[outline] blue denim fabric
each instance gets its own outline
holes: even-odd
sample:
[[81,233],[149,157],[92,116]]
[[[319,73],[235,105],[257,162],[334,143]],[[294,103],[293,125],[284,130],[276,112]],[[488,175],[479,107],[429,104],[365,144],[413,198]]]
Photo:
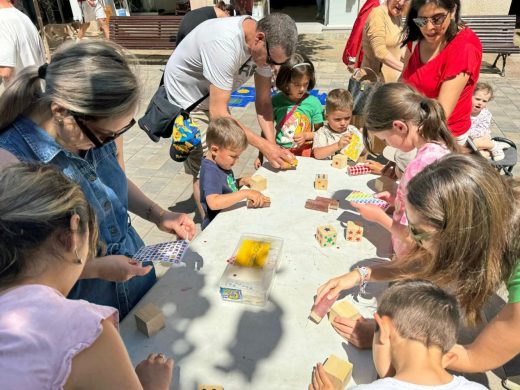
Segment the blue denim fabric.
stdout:
[[[62,148],[49,134],[27,118],[21,117],[0,135],[0,147],[14,154],[20,161],[39,162],[58,166],[64,174],[79,184],[83,190],[88,200],[95,211],[99,227],[100,239],[107,244],[107,255],[126,255],[131,257],[144,243],[130,223],[128,212],[128,187],[126,175],[119,165],[116,156],[116,147],[114,141],[100,148],[90,149],[83,158]],[[69,298],[86,300],[93,303],[112,306],[118,308],[122,319],[128,312],[151,287],[156,282],[155,269],[145,276],[132,278],[129,282],[118,283],[97,279],[79,280],[70,293]]]

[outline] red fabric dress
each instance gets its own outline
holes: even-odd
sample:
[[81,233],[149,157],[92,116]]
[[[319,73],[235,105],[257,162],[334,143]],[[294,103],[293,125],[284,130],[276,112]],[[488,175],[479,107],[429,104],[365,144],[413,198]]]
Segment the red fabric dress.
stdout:
[[349,57],[353,57],[356,58],[355,67],[359,68],[361,64],[363,56],[363,51],[361,47],[362,36],[366,21],[372,9],[380,5],[380,0],[367,0],[361,9],[355,21],[345,47],[342,58],[343,62],[348,66],[349,62]]
[[430,98],[437,99],[443,82],[453,78],[463,72],[471,76],[464,88],[452,113],[448,120],[448,126],[455,138],[467,132],[471,125],[472,96],[479,77],[482,54],[482,45],[476,34],[469,28],[463,28],[457,35],[437,56],[425,64],[420,61],[420,42],[416,45],[407,66],[404,70],[402,76],[403,80],[417,89],[421,93]]

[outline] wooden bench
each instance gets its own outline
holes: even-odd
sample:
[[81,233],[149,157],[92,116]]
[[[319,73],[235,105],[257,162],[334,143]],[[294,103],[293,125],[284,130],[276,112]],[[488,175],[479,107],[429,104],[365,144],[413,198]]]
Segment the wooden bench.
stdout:
[[174,49],[177,35],[182,18],[182,16],[112,16],[109,21],[110,33],[110,40],[118,44],[127,49],[142,50],[149,50]]
[[506,16],[494,15],[489,15],[485,16],[462,16],[462,20],[472,29],[481,40],[483,48],[483,53],[498,53],[492,67],[500,70],[497,66],[498,59],[502,57],[502,68],[500,72],[501,76],[505,75],[506,58],[510,55],[516,53],[520,53],[520,47],[515,46],[514,42],[516,18],[515,15]]

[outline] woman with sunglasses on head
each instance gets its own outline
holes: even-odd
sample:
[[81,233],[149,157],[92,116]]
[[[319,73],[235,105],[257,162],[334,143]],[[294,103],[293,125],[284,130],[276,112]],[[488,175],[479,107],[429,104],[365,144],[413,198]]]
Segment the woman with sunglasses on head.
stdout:
[[101,239],[106,245],[106,255],[89,262],[79,280],[69,294],[69,298],[85,299],[91,302],[116,307],[123,318],[156,281],[155,272],[152,265],[142,266],[131,258],[144,243],[130,223],[128,210],[155,224],[160,229],[191,240],[195,232],[194,222],[185,215],[166,211],[147,197],[125,174],[117,160],[118,149],[122,151],[122,134],[133,126],[140,93],[138,81],[119,47],[103,41],[90,41],[61,46],[54,54],[50,64],[39,67],[28,67],[21,71],[0,97],[0,167],[20,161],[37,162],[59,166],[64,174],[80,184],[97,217]]
[[[362,267],[344,275],[332,279],[319,288],[317,300],[326,294],[332,299],[342,291],[370,281],[384,281],[417,278],[429,280],[453,291],[465,313],[467,323],[471,325],[480,322],[480,313],[488,299],[496,292],[502,283],[507,283],[509,294],[509,302],[494,320],[490,322],[473,343],[466,347],[458,346],[453,350],[459,355],[458,361],[451,362],[450,368],[463,372],[482,372],[502,365],[520,352],[520,339],[517,332],[520,321],[520,240],[520,193],[511,182],[499,175],[495,169],[482,158],[458,154],[450,154],[427,166],[409,182],[405,207],[411,237],[415,242],[415,249],[405,257],[371,267]],[[374,327],[372,320],[362,319],[355,321],[344,319],[336,320],[334,326],[338,333],[358,347],[369,348]]]
[[467,138],[467,133],[471,125],[472,97],[474,89],[479,77],[482,54],[482,44],[474,32],[463,24],[460,18],[460,0],[412,0],[411,8],[408,15],[404,31],[405,35],[403,46],[407,46],[409,50],[408,54],[405,58],[405,68],[402,75],[403,81],[413,86],[426,96],[439,101],[443,108],[448,119],[448,127],[460,145],[465,145]]

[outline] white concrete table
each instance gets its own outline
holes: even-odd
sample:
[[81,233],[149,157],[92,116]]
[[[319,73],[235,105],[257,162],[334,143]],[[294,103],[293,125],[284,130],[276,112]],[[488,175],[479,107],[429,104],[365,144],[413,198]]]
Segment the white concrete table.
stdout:
[[[379,258],[389,258],[391,247],[388,233],[376,225],[364,222],[365,236],[360,244],[345,241],[341,224],[349,220],[362,221],[344,199],[351,190],[372,191],[368,184],[377,176],[369,175],[349,177],[344,169],[340,170],[332,168],[329,162],[300,157],[297,170],[275,172],[264,167],[257,172],[268,179],[268,188],[264,193],[271,197],[271,207],[263,209],[246,209],[245,202],[219,214],[215,219],[192,243],[184,259],[187,267],[170,269],[142,300],[138,307],[151,302],[162,308],[166,318],[166,327],[150,339],[137,331],[132,311],[121,324],[121,334],[135,365],[151,352],[163,352],[174,357],[176,362],[173,385],[174,389],[196,389],[197,384],[221,384],[227,390],[260,389],[304,389],[309,384],[313,365],[331,354],[350,360],[354,365],[353,377],[349,385],[372,382],[376,377],[370,351],[361,351],[347,344],[332,328],[326,317],[318,326],[307,319],[318,286],[330,278],[346,272],[352,267]],[[282,260],[267,305],[262,307],[222,301],[219,292],[219,280],[243,232],[283,237],[284,241]],[[305,200],[319,195],[333,197],[340,200],[340,208],[325,213],[304,208]],[[317,225],[333,224],[339,233],[336,247],[321,248],[314,237]],[[354,303],[364,316],[371,317],[375,309],[375,299],[364,298]],[[316,191],[313,186],[316,173],[328,173],[328,191]],[[369,288],[375,296],[383,285],[370,284]],[[346,298],[353,300],[352,294]]]

